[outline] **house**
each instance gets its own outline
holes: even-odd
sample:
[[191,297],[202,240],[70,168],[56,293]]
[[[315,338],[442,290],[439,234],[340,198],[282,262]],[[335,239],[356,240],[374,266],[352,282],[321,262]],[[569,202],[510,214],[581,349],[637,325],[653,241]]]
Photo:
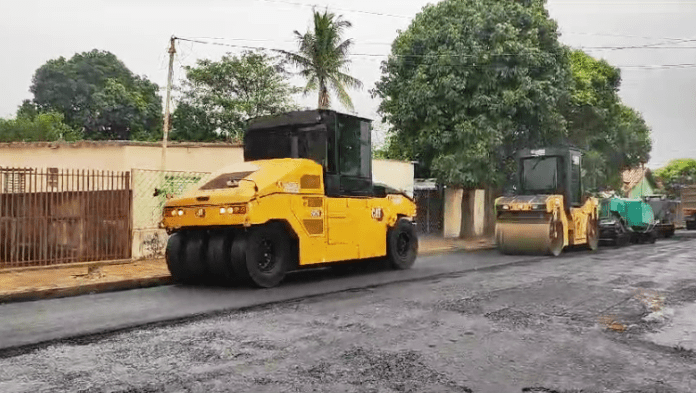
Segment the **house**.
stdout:
[[642,167],[640,168],[635,168],[626,170],[622,172],[622,182],[623,182],[621,191],[626,197],[636,199],[648,195],[654,195],[658,187],[650,169]]

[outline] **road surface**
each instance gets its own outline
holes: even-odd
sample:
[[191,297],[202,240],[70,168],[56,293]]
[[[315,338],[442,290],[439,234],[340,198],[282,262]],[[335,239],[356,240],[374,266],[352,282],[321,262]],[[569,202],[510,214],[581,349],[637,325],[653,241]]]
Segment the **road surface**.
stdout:
[[[338,276],[323,272],[297,275],[279,288],[262,290],[165,287],[1,306],[0,336],[6,348],[55,340],[49,345],[7,351],[0,361],[0,392],[72,391],[103,392],[227,391],[252,392],[307,391],[356,392],[681,392],[696,391],[696,268],[696,232],[680,232],[673,239],[661,240],[655,245],[636,245],[620,249],[603,248],[598,252],[570,251],[557,258],[501,256],[494,251],[422,257],[414,270],[403,272],[380,271]],[[144,324],[178,319],[183,321],[135,328]],[[83,337],[89,334],[126,328],[118,333]],[[80,336],[81,340],[55,341],[60,338]],[[185,319],[197,313],[205,317]]]

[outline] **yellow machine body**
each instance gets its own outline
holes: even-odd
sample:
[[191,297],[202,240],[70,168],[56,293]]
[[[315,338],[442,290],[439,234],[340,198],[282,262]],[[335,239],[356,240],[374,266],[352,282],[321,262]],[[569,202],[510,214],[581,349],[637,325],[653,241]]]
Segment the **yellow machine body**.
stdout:
[[540,195],[534,196],[501,197],[496,200],[497,215],[496,228],[496,243],[502,252],[510,254],[545,254],[558,255],[564,247],[576,245],[584,245],[588,243],[588,236],[597,222],[598,202],[597,198],[588,198],[581,206],[565,209],[564,199],[562,195]]
[[[378,197],[329,197],[325,196],[322,166],[311,160],[299,158],[284,158],[244,162],[223,169],[212,175],[207,183],[183,196],[166,201],[161,226],[171,232],[186,229],[248,228],[272,222],[282,222],[291,229],[299,245],[298,265],[309,265],[366,258],[387,256],[387,231],[402,217],[413,219],[416,213],[415,203],[407,196],[400,194],[388,194]],[[214,185],[215,179],[223,179],[230,174],[246,174],[233,184]]]

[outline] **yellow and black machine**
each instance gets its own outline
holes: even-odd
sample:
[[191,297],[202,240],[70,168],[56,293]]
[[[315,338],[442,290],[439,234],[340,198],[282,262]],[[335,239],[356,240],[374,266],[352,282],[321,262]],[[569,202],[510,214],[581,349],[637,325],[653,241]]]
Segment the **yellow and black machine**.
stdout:
[[598,246],[598,199],[591,197],[584,197],[581,178],[581,163],[582,155],[580,150],[570,147],[541,149],[527,149],[519,151],[516,156],[517,166],[517,183],[515,196],[504,196],[496,199],[496,243],[501,252],[507,254],[547,254],[558,256],[566,246],[583,245],[594,251]]
[[327,110],[310,110],[293,112],[250,120],[244,136],[244,162],[232,165],[214,173],[206,183],[185,195],[167,201],[164,207],[162,225],[170,235],[166,251],[166,261],[174,279],[184,283],[213,282],[224,284],[242,281],[261,287],[272,287],[280,283],[288,271],[362,259],[386,257],[395,269],[407,269],[413,265],[417,255],[418,243],[414,221],[416,210],[415,202],[403,192],[372,182],[371,122],[367,119]]

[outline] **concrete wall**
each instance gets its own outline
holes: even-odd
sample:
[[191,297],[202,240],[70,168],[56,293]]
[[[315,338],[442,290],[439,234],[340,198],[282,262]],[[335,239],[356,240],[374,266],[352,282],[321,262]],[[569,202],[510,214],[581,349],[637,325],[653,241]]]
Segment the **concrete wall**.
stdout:
[[[72,143],[0,143],[0,166],[15,167],[86,169],[127,171],[133,168],[146,169],[161,169],[162,148],[160,143],[152,143],[121,141],[83,141]],[[217,144],[176,143],[168,146],[167,151],[166,169],[174,171],[211,171],[230,164],[243,161],[243,150],[241,146],[221,143]]]
[[380,182],[397,189],[405,191],[408,196],[413,197],[414,193],[414,168],[413,163],[393,160],[373,159],[372,166],[373,181]]
[[443,236],[446,238],[456,238],[460,237],[462,230],[462,203],[464,192],[464,190],[460,188],[446,187],[444,195],[445,198],[444,203],[444,225]]

